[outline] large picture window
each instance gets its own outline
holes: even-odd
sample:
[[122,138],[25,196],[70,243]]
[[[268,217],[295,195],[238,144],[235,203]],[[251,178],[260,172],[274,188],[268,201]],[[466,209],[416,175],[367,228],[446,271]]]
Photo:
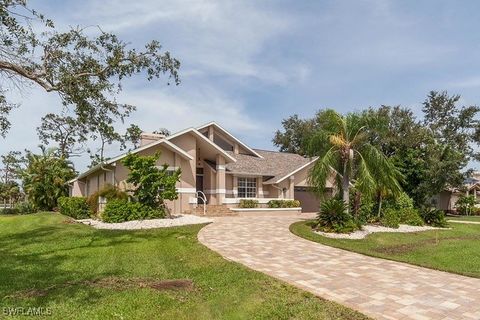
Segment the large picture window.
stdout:
[[239,176],[238,180],[238,184],[237,189],[239,198],[255,198],[256,196],[256,191],[257,187],[256,182],[256,178],[248,178],[244,177],[240,178]]

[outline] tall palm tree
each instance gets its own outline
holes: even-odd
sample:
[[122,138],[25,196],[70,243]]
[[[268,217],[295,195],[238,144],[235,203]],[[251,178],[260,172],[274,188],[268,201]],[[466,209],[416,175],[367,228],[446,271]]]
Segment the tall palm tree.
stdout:
[[363,195],[373,195],[378,189],[389,189],[394,195],[402,191],[399,182],[401,174],[384,154],[369,142],[369,131],[372,127],[373,119],[363,115],[352,113],[343,116],[333,110],[329,109],[319,113],[317,117],[319,128],[307,141],[310,154],[319,158],[310,173],[310,181],[320,194],[323,194],[326,188],[327,180],[333,179],[338,190],[342,192],[342,199],[348,206],[350,198],[349,192],[352,186]]

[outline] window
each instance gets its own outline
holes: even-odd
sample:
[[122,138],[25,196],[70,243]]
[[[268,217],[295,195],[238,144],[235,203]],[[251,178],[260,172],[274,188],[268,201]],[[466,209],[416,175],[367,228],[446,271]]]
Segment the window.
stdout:
[[214,135],[214,140],[213,140],[215,144],[216,144],[224,150],[227,151],[233,151],[234,149],[233,145],[232,145],[221,137],[217,135]]
[[243,177],[245,178],[238,178],[238,197],[241,198],[255,198],[256,196],[256,178],[247,178]]

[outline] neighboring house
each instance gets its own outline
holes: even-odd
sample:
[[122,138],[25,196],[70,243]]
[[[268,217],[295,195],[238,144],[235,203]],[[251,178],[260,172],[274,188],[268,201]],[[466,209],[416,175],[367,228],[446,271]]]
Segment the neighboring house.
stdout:
[[[179,199],[167,204],[172,212],[177,213],[187,212],[201,202],[198,197],[200,191],[206,195],[207,203],[211,205],[223,205],[236,208],[241,199],[256,199],[263,207],[271,199],[299,199],[304,211],[318,211],[319,201],[311,191],[307,176],[316,159],[306,158],[296,154],[252,149],[214,122],[212,122],[197,128],[189,128],[166,137],[155,134],[142,134],[141,146],[130,152],[142,155],[152,155],[160,151],[161,155],[157,163],[160,167],[167,163],[171,171],[181,168],[181,177],[177,185]],[[127,153],[94,167],[70,181],[70,195],[75,196],[88,196],[101,189],[107,184],[111,184],[123,190],[129,190],[133,187],[126,183],[128,171],[121,161]]]
[[473,195],[480,203],[480,172],[473,172],[472,176],[466,179],[465,180],[463,186],[460,188],[450,188],[443,191],[432,199],[432,203],[436,208],[450,212],[456,211],[455,205],[461,195]]

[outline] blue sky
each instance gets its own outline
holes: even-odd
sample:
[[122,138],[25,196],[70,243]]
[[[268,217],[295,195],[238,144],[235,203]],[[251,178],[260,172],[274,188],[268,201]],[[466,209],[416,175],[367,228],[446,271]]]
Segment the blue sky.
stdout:
[[[271,140],[282,119],[296,113],[303,117],[311,117],[318,109],[327,107],[346,112],[383,104],[408,106],[418,112],[429,90],[445,90],[462,95],[462,104],[480,104],[480,18],[480,1],[352,1],[161,1],[157,0],[117,1],[48,1],[32,0],[29,5],[55,20],[58,27],[82,25],[100,25],[104,30],[114,32],[134,46],[139,46],[152,39],[158,39],[181,63],[181,86],[166,86],[163,79],[148,82],[139,76],[126,82],[120,101],[137,105],[139,110],[129,119],[147,131],[165,127],[173,131],[215,120],[253,147],[274,149]],[[43,114],[60,109],[58,96],[33,88],[14,98],[23,105],[12,114],[13,128],[0,146],[0,153],[15,149],[34,149],[38,142],[35,130]],[[89,160],[85,157],[74,159],[78,169],[84,169]],[[116,145],[108,149],[108,155],[118,154]]]

